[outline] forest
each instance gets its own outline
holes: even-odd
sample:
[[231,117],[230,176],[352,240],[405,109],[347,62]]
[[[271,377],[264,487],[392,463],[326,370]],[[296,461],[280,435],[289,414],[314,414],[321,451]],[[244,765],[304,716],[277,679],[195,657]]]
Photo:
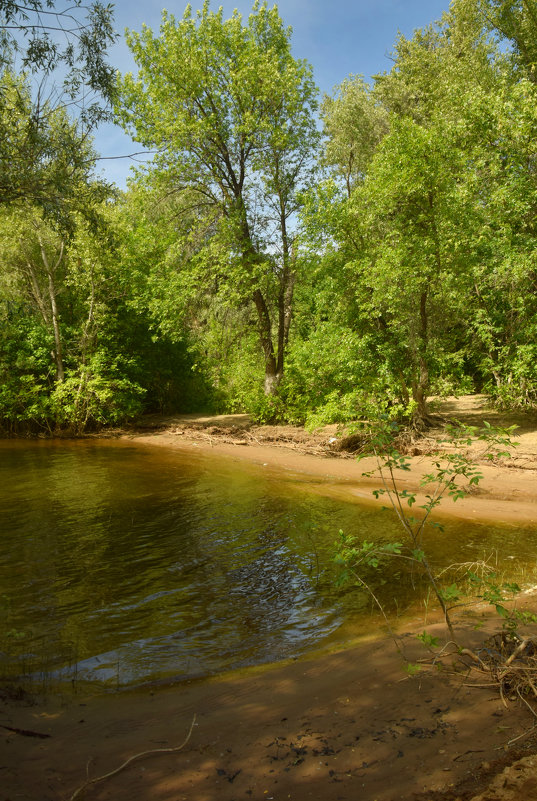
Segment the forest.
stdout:
[[[106,54],[115,37],[111,6],[74,4],[79,34],[61,47],[41,20],[54,5],[38,0],[22,5],[0,0],[0,430],[4,435],[85,431],[136,421],[143,413],[242,411],[261,421],[297,422],[311,427],[386,414],[421,425],[428,423],[430,396],[483,392],[503,409],[537,406],[537,3],[533,0],[455,0],[443,18],[393,43],[393,68],[367,83],[359,74],[345,77],[331,96],[319,97],[311,65],[292,55],[292,35],[276,8],[256,1],[248,18],[188,7],[180,19],[164,12],[160,31],[130,31],[127,39],[139,72],[120,76]],[[113,120],[154,156],[133,173],[126,192],[100,178],[92,136],[103,120]]]

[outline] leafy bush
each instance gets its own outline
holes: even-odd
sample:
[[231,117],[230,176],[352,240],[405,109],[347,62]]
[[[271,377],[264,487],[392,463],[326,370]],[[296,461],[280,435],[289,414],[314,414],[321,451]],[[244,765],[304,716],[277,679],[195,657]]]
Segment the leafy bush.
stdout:
[[101,350],[93,355],[88,364],[67,374],[64,381],[57,383],[51,395],[51,407],[56,425],[62,428],[66,427],[78,432],[104,425],[116,424],[136,417],[142,410],[143,388],[126,378],[122,369],[121,359],[110,360],[109,354]]

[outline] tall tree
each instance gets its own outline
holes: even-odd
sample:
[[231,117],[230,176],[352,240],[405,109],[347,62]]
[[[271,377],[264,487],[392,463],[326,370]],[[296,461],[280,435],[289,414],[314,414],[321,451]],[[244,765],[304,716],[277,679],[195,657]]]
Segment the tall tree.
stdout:
[[98,124],[111,116],[111,101],[114,93],[115,73],[107,58],[107,49],[116,39],[112,24],[112,6],[96,2],[86,6],[79,0],[60,8],[53,0],[30,0],[25,4],[7,0],[0,0],[0,204],[24,201],[40,205],[49,212],[51,207],[67,206],[72,198],[71,188],[82,171],[90,172],[95,155],[89,152],[89,137]]
[[250,302],[255,310],[260,344],[265,358],[265,394],[274,394],[281,379],[290,326],[298,250],[293,227],[300,201],[299,192],[309,183],[318,136],[315,123],[316,93],[310,65],[291,56],[290,30],[284,28],[276,7],[270,9],[256,2],[246,24],[236,10],[231,18],[224,21],[222,9],[213,14],[207,1],[194,18],[188,6],[181,21],[164,12],[159,37],[149,29],[128,35],[128,42],[140,69],[137,78],[127,74],[121,82],[122,105],[117,112],[128,132],[145,145],[160,150],[148,171],[158,172],[166,190],[182,196],[185,210],[195,211],[197,234],[189,236],[191,247],[176,268],[184,271],[194,261],[205,288],[216,284],[238,303]]
[[[356,113],[357,126],[365,108],[372,110],[380,106],[388,119],[390,132],[380,139],[342,210],[348,221],[337,232],[348,258],[346,270],[354,269],[355,291],[363,312],[355,323],[364,336],[371,336],[377,352],[379,373],[391,374],[402,403],[413,402],[416,421],[427,420],[427,396],[447,366],[460,364],[476,344],[468,335],[470,308],[476,311],[483,270],[491,272],[494,262],[492,240],[498,244],[498,222],[492,223],[491,200],[498,188],[499,165],[510,163],[498,136],[497,98],[508,83],[506,63],[491,37],[478,0],[457,0],[439,24],[415,32],[411,40],[401,36],[396,44],[393,70],[376,78],[372,92],[360,92],[361,101]],[[345,144],[350,152],[355,136],[351,125],[331,133],[328,148]],[[344,108],[345,90],[332,104]],[[512,180],[518,170],[506,169]]]
[[372,95],[371,88],[360,76],[349,76],[336,90],[334,97],[325,96],[321,109],[326,139],[323,162],[328,166],[333,168],[343,179],[349,198],[354,187],[364,179],[371,160],[380,142],[389,130],[388,114],[385,109]]
[[500,34],[511,46],[514,63],[520,66],[527,76],[533,83],[537,83],[537,6],[533,0],[482,0],[482,11],[489,26]]

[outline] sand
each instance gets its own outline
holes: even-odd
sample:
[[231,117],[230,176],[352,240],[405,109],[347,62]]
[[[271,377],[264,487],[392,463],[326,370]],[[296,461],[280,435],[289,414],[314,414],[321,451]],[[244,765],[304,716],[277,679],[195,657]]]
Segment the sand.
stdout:
[[[531,713],[521,701],[502,699],[495,686],[475,687],[476,677],[461,669],[456,657],[443,659],[443,670],[432,667],[430,655],[414,635],[423,630],[423,621],[416,617],[400,635],[399,650],[387,635],[371,637],[347,648],[210,679],[186,682],[173,686],[152,686],[92,697],[15,698],[0,694],[0,801],[68,801],[85,782],[113,771],[132,756],[154,749],[176,748],[192,732],[182,750],[144,755],[114,775],[88,786],[77,798],[98,801],[237,801],[244,799],[279,801],[376,801],[452,799],[537,799],[537,746]],[[245,445],[237,431],[248,423],[242,416],[208,420],[194,416],[160,422],[147,431],[124,434],[149,447],[208,449],[227,459],[253,461],[266,469],[316,477],[315,490],[371,502],[372,482],[360,477],[367,465],[359,466],[353,458],[336,458],[326,444],[334,432],[316,436],[248,427]],[[449,507],[445,514],[526,524],[537,520],[537,426],[525,417],[518,438],[520,445],[514,460],[483,466],[484,478],[477,493]],[[457,641],[474,649],[499,626],[483,609],[457,619]],[[409,488],[416,488],[432,457],[418,451],[404,480]],[[490,411],[473,399],[457,413],[471,418]],[[439,621],[427,629],[445,640],[445,626]],[[406,665],[421,662],[421,670],[411,677]],[[524,600],[533,609],[533,595]]]

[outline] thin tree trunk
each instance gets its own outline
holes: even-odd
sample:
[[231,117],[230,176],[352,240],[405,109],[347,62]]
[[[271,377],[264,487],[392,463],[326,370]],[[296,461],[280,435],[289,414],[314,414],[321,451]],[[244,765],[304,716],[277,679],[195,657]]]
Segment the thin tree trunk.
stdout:
[[277,371],[282,377],[284,370],[285,353],[287,347],[292,316],[292,305],[295,281],[296,248],[291,252],[287,230],[284,209],[282,209],[281,218],[281,227],[283,250],[283,267],[280,284],[280,289],[278,299],[278,338]]
[[[264,355],[265,365],[264,394],[269,397],[275,394],[281,379],[281,373],[278,368],[278,360],[275,352],[272,331],[272,323],[269,310],[264,295],[257,286],[252,293],[252,298],[257,314],[259,336]],[[243,260],[253,263],[259,261],[260,257],[253,245],[247,220],[244,214],[242,221],[243,253]]]
[[59,254],[55,264],[52,266],[49,261],[47,256],[45,247],[40,235],[38,234],[41,256],[47,274],[48,282],[48,292],[51,311],[51,319],[55,343],[54,356],[56,367],[56,376],[58,382],[63,382],[64,378],[63,351],[56,295],[56,288],[54,279],[56,271],[63,257],[64,247],[63,241],[61,242]]
[[416,411],[414,415],[414,420],[419,427],[425,424],[429,416],[427,404],[427,399],[430,387],[430,379],[427,361],[428,331],[427,300],[427,291],[423,291],[420,296],[419,326],[418,339],[418,345],[416,349],[416,362],[417,374],[412,382],[412,391],[413,399],[416,404]]

